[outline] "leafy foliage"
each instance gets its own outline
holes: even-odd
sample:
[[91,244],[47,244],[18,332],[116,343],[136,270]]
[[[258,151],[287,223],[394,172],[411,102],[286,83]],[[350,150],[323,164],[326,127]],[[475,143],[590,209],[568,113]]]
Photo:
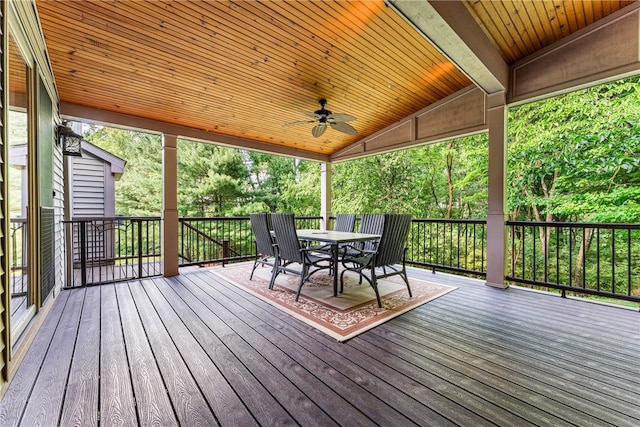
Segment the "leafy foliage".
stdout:
[[[507,208],[511,219],[553,222],[636,223],[640,222],[640,78],[633,78],[519,106],[510,110],[508,119]],[[332,176],[332,212],[337,213],[396,212],[409,213],[416,218],[484,219],[487,215],[488,175],[488,135],[476,135],[334,164]],[[179,141],[179,215],[188,217],[245,215],[257,211],[289,211],[299,215],[317,216],[320,210],[320,167],[318,163],[185,141]],[[524,229],[511,228],[511,265],[528,278],[545,282],[554,275],[558,283],[571,283],[622,294],[631,292],[626,276],[638,277],[637,264],[624,251],[632,245],[631,253],[638,254],[638,235],[607,234],[591,226],[582,227],[580,234],[567,227],[553,227],[546,225]],[[117,212],[126,215],[158,215],[161,210],[161,137],[122,130],[91,127],[86,138],[127,161],[127,168],[117,187]],[[475,249],[461,254],[465,265],[484,261],[484,252]],[[474,235],[475,229],[455,230],[442,227],[443,238]],[[412,243],[412,250],[420,256],[433,254],[426,241]],[[443,261],[461,258],[452,244],[438,253]],[[251,245],[249,229],[242,233],[241,243]],[[610,271],[597,264],[600,259],[610,259]]]
[[333,211],[362,213],[369,212],[409,212],[415,217],[446,218],[474,218],[486,216],[487,180],[488,162],[486,134],[466,138],[368,157],[337,164],[334,168],[333,181]]
[[181,216],[195,217],[222,216],[233,210],[245,194],[247,187],[248,170],[241,152],[234,149],[189,141],[180,140],[178,146],[178,181],[179,185],[178,198],[178,209]]
[[263,208],[253,210],[280,211],[292,212],[298,215],[318,215],[320,208],[320,167],[318,163],[286,157],[275,156],[256,152],[247,152],[249,166],[251,187],[250,195],[253,201]]
[[116,213],[128,216],[157,216],[161,213],[162,199],[161,185],[162,181],[161,136],[118,129],[91,126],[84,133],[85,139],[127,161],[125,171],[116,185]]
[[510,112],[509,153],[508,179],[509,185],[509,208],[514,219],[532,219],[535,213],[550,220],[596,222],[636,222],[640,219],[638,205],[638,187],[640,175],[640,128],[637,123],[640,118],[640,82],[635,78],[613,84],[604,85],[525,105]]

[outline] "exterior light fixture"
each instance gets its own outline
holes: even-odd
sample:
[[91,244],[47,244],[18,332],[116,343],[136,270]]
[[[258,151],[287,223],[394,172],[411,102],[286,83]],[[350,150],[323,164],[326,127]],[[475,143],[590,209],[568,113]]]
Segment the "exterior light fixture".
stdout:
[[62,147],[62,151],[63,155],[70,156],[82,156],[81,149],[82,136],[77,134],[64,124],[58,126],[57,133],[58,131],[58,144]]

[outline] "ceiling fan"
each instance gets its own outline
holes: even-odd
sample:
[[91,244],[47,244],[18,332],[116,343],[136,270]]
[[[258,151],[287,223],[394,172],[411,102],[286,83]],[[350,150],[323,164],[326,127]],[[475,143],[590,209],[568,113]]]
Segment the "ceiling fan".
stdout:
[[309,112],[304,112],[302,113],[313,118],[313,120],[296,121],[291,123],[285,124],[286,127],[291,126],[310,123],[317,123],[312,129],[312,135],[315,137],[320,137],[326,130],[328,126],[340,132],[350,135],[357,135],[358,133],[354,127],[347,123],[348,122],[356,120],[356,117],[348,114],[340,113],[333,113],[325,108],[327,101],[324,99],[320,99],[319,102],[321,108],[313,113]]

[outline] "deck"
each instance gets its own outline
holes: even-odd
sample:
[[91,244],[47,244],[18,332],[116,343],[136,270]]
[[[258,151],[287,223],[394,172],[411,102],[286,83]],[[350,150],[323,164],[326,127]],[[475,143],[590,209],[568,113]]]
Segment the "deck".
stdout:
[[86,426],[135,425],[213,425],[394,426],[417,425],[509,426],[546,425],[593,425],[640,426],[640,312],[616,308],[512,288],[501,290],[484,286],[481,281],[411,269],[411,275],[457,285],[459,289],[341,344],[203,270],[187,271],[175,278],[157,278],[62,291],[0,405],[0,425],[79,425]]

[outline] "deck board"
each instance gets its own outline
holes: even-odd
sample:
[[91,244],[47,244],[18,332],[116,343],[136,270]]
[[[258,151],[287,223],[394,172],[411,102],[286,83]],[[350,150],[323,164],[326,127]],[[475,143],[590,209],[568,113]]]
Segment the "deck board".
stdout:
[[24,425],[41,426],[56,425],[59,421],[67,381],[80,320],[85,292],[79,292],[69,296],[67,303],[67,308],[62,314],[59,325],[52,338],[40,371],[24,412],[22,422]]
[[96,287],[86,289],[81,317],[68,381],[65,396],[61,419],[61,425],[98,426],[99,371],[100,339],[100,310],[95,309],[100,306],[100,289]]
[[114,285],[104,285],[96,288],[101,290],[101,325],[100,378],[100,416],[102,425],[136,425],[138,420],[135,405],[132,381],[130,374],[122,326]]
[[23,361],[20,367],[14,377],[10,387],[0,403],[0,424],[9,426],[18,425],[23,416],[25,407],[29,401],[33,390],[33,386],[36,381],[53,336],[56,332],[59,321],[66,307],[66,303],[71,293],[67,292],[63,292],[57,298],[56,303],[48,315],[47,322],[41,327]]
[[164,327],[161,316],[167,316],[163,306],[153,306],[141,282],[135,282],[130,285],[130,290],[133,296],[139,316],[142,322],[154,356],[177,418],[180,424],[185,425],[189,424],[195,427],[218,425],[217,421],[206,400],[168,332]]
[[307,371],[299,368],[286,352],[283,352],[268,342],[244,323],[237,313],[231,311],[234,305],[224,305],[190,281],[180,279],[187,290],[206,305],[208,310],[215,312],[220,321],[207,322],[213,331],[237,354],[241,354],[241,359],[254,375],[258,376],[267,389],[275,396],[300,425],[334,425],[334,421],[306,394],[304,389],[307,385],[315,383],[315,379]]
[[[349,376],[340,375],[335,366],[325,359],[332,354],[322,346],[311,347],[311,342],[301,342],[290,337],[286,330],[278,330],[274,328],[275,320],[270,312],[263,317],[272,319],[268,323],[264,322],[243,304],[238,303],[239,297],[226,294],[230,289],[206,285],[218,280],[215,276],[209,276],[207,281],[202,275],[192,275],[190,279],[198,282],[202,289],[208,288],[208,293],[219,300],[222,305],[235,305],[234,311],[238,311],[247,325],[253,325],[255,330],[246,332],[261,334],[264,339],[265,345],[276,346],[286,352],[293,361],[278,364],[279,369],[291,369],[290,363],[297,363],[298,372],[309,372],[297,380],[297,384],[304,387],[303,391],[314,401],[318,403],[327,414],[344,413],[346,418],[340,421],[352,425],[363,425],[371,423],[375,420],[392,425],[401,425],[407,423],[407,418],[400,412],[375,396],[387,393],[388,384],[370,384],[370,388],[375,388],[375,393],[365,394],[362,390],[362,385],[351,378],[362,378],[367,372],[363,370],[356,372]],[[348,396],[349,403],[339,396]],[[324,378],[324,384],[316,378]]]
[[[165,426],[178,425],[172,403],[166,389],[165,381],[158,367],[155,356],[129,289],[129,283],[124,282],[115,286],[118,304],[120,311],[126,346],[129,368],[131,374],[139,424],[144,425],[160,425]],[[139,286],[139,282],[134,282],[133,285]],[[174,379],[168,377],[168,382]]]
[[294,424],[291,417],[264,386],[240,360],[238,356],[226,346],[218,336],[214,334],[202,318],[197,313],[203,311],[209,322],[219,321],[206,316],[206,307],[202,307],[199,301],[192,296],[189,292],[185,292],[181,285],[158,280],[158,288],[174,310],[189,327],[191,333],[226,379],[229,385],[241,399],[256,420],[266,425],[290,425]]
[[[401,374],[414,379],[424,387],[436,387],[441,398],[456,402],[462,407],[485,420],[490,424],[527,426],[534,425],[526,420],[533,419],[544,420],[542,415],[531,410],[527,411],[526,403],[513,398],[513,390],[500,390],[484,384],[475,377],[475,372],[463,372],[467,369],[462,362],[459,366],[446,366],[453,362],[445,359],[443,364],[439,365],[438,361],[413,352],[410,345],[404,346],[402,340],[395,339],[385,340],[385,333],[374,336],[369,336],[369,340],[361,339],[353,344],[363,353],[375,358],[385,359],[389,367]],[[401,356],[387,357],[388,348],[398,348],[399,344],[403,350]],[[457,424],[469,425],[470,420],[456,419]],[[478,421],[474,421],[472,425],[478,425]],[[421,349],[424,345],[416,344]],[[459,368],[462,372],[455,370]]]
[[249,426],[256,423],[250,413],[228,383],[225,378],[183,322],[189,322],[189,318],[180,318],[152,280],[146,280],[144,284],[144,288],[153,304],[158,309],[162,323],[167,330],[190,371],[202,390],[203,395],[222,424],[229,425]]
[[[391,404],[418,424],[423,420],[438,425],[455,425],[446,418],[422,404],[416,405],[416,400],[433,400],[439,397],[430,390],[417,387],[417,383],[409,378],[398,378],[392,374],[382,382],[378,377],[370,375],[373,369],[371,364],[359,362],[363,355],[349,346],[344,345],[306,325],[297,321],[285,313],[272,310],[260,300],[237,289],[227,287],[227,291],[232,292],[236,300],[244,299],[242,305],[249,313],[272,318],[269,324],[284,335],[298,343],[314,355],[320,355],[323,365],[328,363],[328,371],[320,373],[332,388],[342,389],[343,398],[353,402],[354,406],[368,412],[369,407],[379,405],[386,409]],[[356,389],[345,389],[345,383],[349,383],[355,378],[358,386],[373,396],[393,396],[392,402],[371,402],[363,401]],[[450,412],[467,421],[479,422],[477,417],[464,418],[465,408],[441,398],[441,403]],[[410,394],[398,393],[404,388]],[[216,275],[209,280],[219,280]],[[271,339],[281,339],[278,334]],[[345,419],[342,424],[348,425]],[[327,377],[327,373],[334,374]]]
[[635,362],[640,351],[640,316],[638,312],[517,289],[502,290],[484,286],[482,281],[412,269],[409,275],[460,287],[456,290],[342,344],[225,281],[206,269],[191,269],[174,278],[156,278],[62,291],[0,405],[0,425],[189,425],[475,425],[593,425],[640,426],[640,366]]

